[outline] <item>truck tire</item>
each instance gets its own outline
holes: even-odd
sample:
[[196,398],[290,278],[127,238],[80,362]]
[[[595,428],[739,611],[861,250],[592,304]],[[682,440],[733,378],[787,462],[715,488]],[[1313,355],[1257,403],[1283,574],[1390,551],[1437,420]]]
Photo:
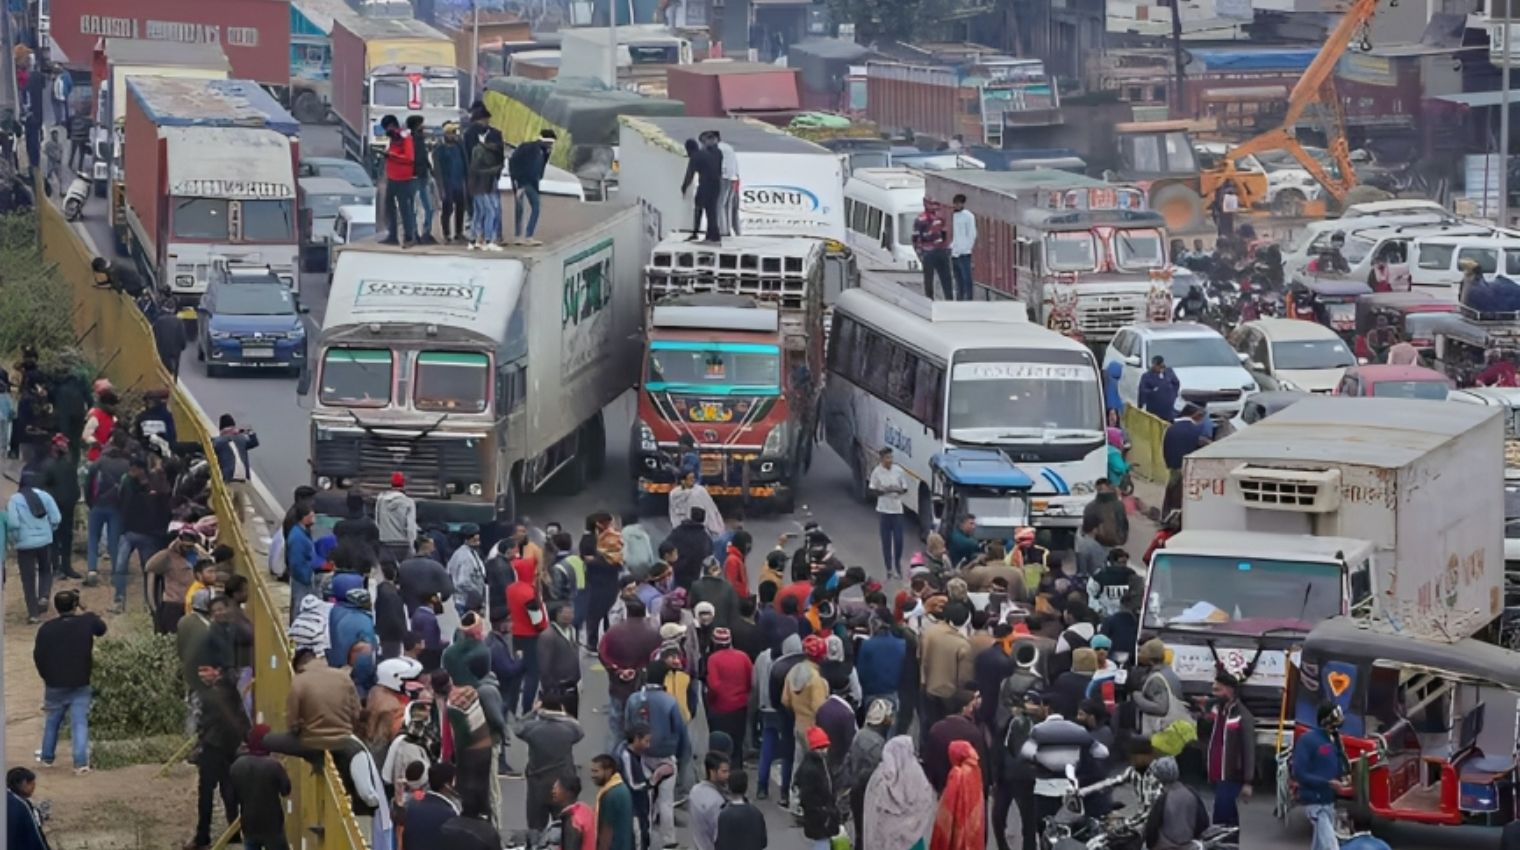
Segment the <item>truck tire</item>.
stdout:
[[1187,185],[1179,183],[1170,183],[1152,190],[1150,201],[1151,209],[1160,213],[1165,220],[1168,230],[1173,233],[1186,232],[1202,226],[1204,215],[1203,201],[1197,191]]
[[328,111],[326,106],[315,92],[309,91],[302,91],[296,95],[291,104],[291,112],[298,121],[304,124],[323,123],[326,119]]

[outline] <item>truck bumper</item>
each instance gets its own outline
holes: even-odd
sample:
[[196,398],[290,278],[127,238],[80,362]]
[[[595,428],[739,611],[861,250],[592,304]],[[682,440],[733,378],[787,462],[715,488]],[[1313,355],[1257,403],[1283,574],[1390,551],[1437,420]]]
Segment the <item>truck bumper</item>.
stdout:
[[[782,459],[761,457],[754,453],[703,453],[700,481],[714,498],[736,498],[781,500],[791,496],[791,464]],[[634,471],[638,492],[647,495],[663,495],[669,493],[675,482],[674,474],[665,467],[663,456],[652,453],[637,453],[633,460]]]

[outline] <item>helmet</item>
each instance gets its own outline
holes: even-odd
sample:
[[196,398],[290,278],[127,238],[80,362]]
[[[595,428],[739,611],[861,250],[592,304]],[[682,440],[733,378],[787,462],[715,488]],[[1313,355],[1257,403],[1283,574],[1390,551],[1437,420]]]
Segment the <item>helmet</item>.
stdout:
[[378,666],[376,676],[376,685],[398,693],[402,691],[404,682],[415,679],[421,676],[423,672],[422,664],[415,659],[407,657],[400,657],[384,660]]

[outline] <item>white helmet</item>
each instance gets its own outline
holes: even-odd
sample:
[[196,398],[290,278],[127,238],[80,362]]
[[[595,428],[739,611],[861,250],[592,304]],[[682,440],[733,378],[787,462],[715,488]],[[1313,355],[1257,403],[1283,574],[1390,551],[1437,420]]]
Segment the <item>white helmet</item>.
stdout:
[[377,685],[397,693],[402,691],[404,682],[416,679],[423,673],[423,668],[420,662],[415,659],[407,657],[399,657],[385,660],[380,663],[377,668]]

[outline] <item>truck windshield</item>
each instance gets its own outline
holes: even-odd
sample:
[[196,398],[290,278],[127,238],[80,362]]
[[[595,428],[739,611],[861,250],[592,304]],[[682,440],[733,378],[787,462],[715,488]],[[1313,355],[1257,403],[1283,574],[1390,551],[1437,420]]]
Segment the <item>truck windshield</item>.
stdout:
[[1192,627],[1236,633],[1259,634],[1270,629],[1281,628],[1306,632],[1321,621],[1343,613],[1341,568],[1339,564],[1169,553],[1162,550],[1155,555],[1151,569],[1150,590],[1144,621],[1144,628]]
[[965,352],[958,358],[951,373],[948,420],[949,436],[960,441],[991,444],[1035,440],[1093,440],[1102,439],[1103,417],[1099,379],[1090,357],[1078,352],[1044,351],[1025,349],[1002,349]]
[[288,287],[281,283],[262,284],[237,283],[219,287],[214,300],[216,313],[230,315],[294,315],[292,296]]
[[422,86],[422,95],[423,109],[449,109],[456,108],[458,104],[458,88],[456,83],[448,83],[446,84],[429,84]]
[[485,411],[488,401],[490,362],[485,354],[466,352],[422,352],[417,356],[414,403],[418,410],[478,413]]
[[389,350],[380,349],[337,348],[328,350],[324,355],[321,372],[320,400],[323,404],[352,407],[384,407],[390,403],[393,372],[393,355]]
[[671,392],[762,395],[780,393],[780,349],[775,345],[755,344],[656,341],[651,343],[647,366],[647,388],[654,392]]
[[1160,232],[1153,229],[1118,230],[1114,235],[1113,240],[1117,265],[1122,269],[1129,271],[1142,271],[1160,267],[1165,264],[1163,242]]
[[242,216],[242,242],[273,243],[291,241],[294,237],[294,202],[289,200],[246,200],[241,202]]
[[230,240],[229,219],[229,201],[225,199],[205,198],[177,198],[174,202],[172,224],[172,231],[175,237],[181,239]]
[[375,106],[396,107],[406,108],[411,104],[412,86],[411,81],[404,77],[380,78],[371,81],[371,105]]
[[1095,240],[1087,231],[1050,234],[1046,240],[1047,263],[1053,271],[1091,271],[1097,269]]

